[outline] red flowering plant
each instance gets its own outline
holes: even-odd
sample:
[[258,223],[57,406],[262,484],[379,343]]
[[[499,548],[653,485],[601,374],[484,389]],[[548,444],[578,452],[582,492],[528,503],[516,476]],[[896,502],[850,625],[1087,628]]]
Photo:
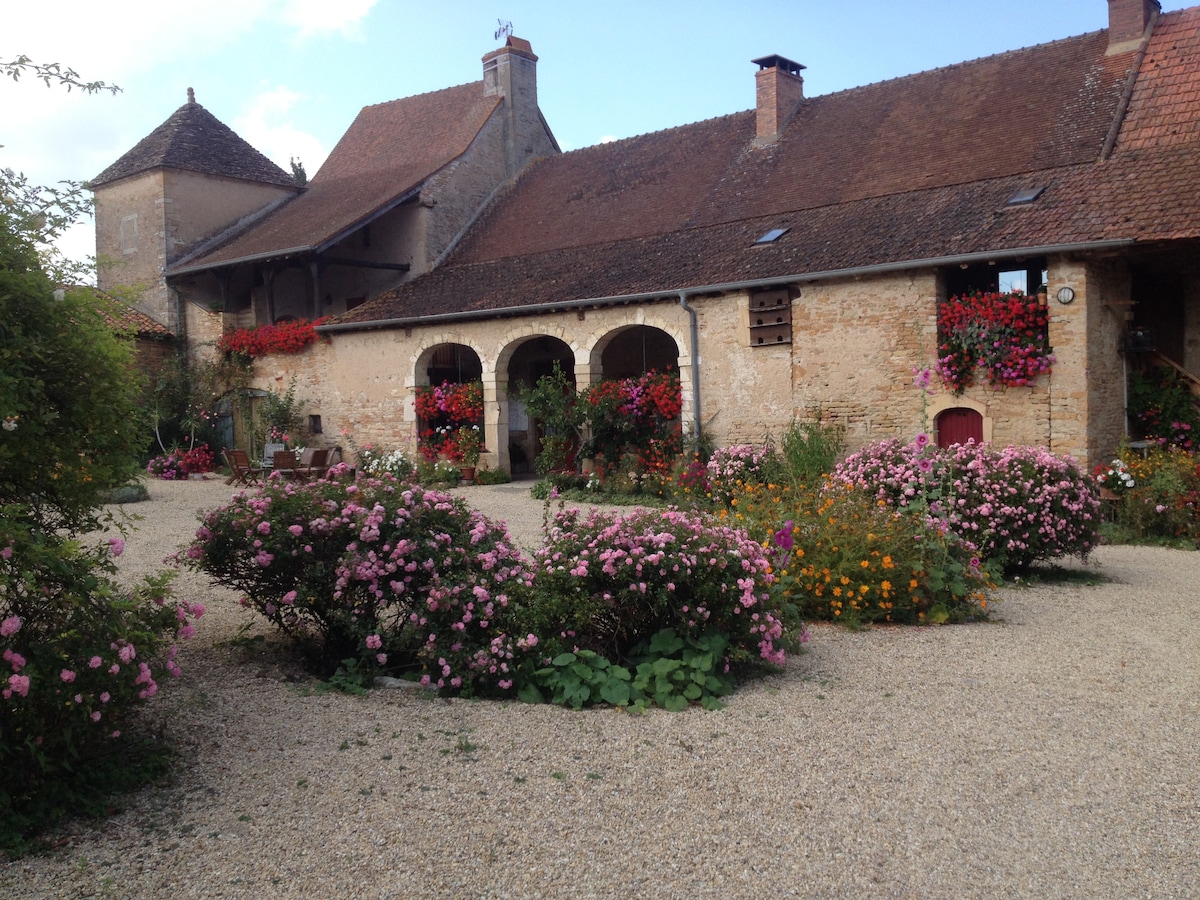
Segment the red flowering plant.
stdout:
[[1054,360],[1048,340],[1048,311],[1032,297],[1019,292],[989,293],[952,297],[938,306],[938,359],[936,370],[946,387],[959,395],[979,377],[992,387],[1029,385],[1041,374],[1050,371]]
[[223,333],[217,342],[218,350],[227,355],[236,355],[252,359],[274,354],[297,354],[318,339],[315,328],[326,320],[321,318],[313,321],[302,319],[259,326]]
[[652,371],[639,377],[598,382],[584,392],[584,400],[591,436],[582,453],[592,457],[604,476],[616,470],[623,460],[632,460],[636,473],[667,473],[682,450],[682,432],[679,418],[682,408],[681,384],[677,373],[659,373]]
[[[473,430],[477,435],[483,413],[483,390],[481,381],[458,383],[444,382],[438,386],[419,386],[416,390],[415,405],[421,424],[418,443],[420,452],[425,459],[432,462],[441,456],[459,463],[464,459],[463,430]],[[476,461],[481,448],[476,448]]]

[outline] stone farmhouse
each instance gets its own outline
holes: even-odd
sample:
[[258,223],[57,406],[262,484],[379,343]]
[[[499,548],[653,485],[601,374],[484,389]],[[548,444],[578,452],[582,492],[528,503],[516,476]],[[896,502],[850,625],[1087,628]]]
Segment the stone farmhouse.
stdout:
[[[101,277],[145,286],[141,309],[195,346],[210,343],[224,330],[294,318],[326,317],[321,340],[297,355],[270,356],[255,363],[259,388],[295,384],[331,444],[343,428],[361,442],[412,448],[417,428],[413,389],[423,384],[482,379],[488,465],[517,469],[537,451],[537,426],[508,392],[560,366],[581,386],[604,377],[677,369],[683,386],[685,430],[704,426],[720,444],[760,440],[798,418],[817,416],[845,423],[851,442],[915,435],[927,417],[943,443],[968,438],[1043,445],[1089,464],[1112,453],[1125,432],[1126,373],[1145,362],[1148,334],[1157,352],[1186,371],[1200,372],[1200,7],[1164,14],[1155,0],[1110,0],[1108,29],[823,96],[805,97],[801,64],[778,55],[757,59],[755,109],[562,154],[537,105],[536,54],[517,37],[483,57],[483,80],[364,108],[314,178],[303,188],[192,100],[95,180],[98,252],[124,262]],[[914,371],[935,363],[939,300],[1006,284],[1046,293],[1054,367],[1029,386],[922,392],[913,386]]]

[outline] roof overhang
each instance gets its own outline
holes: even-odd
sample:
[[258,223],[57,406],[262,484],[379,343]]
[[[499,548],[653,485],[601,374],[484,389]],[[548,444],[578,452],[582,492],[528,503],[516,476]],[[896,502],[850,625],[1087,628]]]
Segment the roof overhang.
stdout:
[[316,244],[301,245],[285,249],[267,251],[209,263],[190,264],[175,268],[169,268],[165,274],[170,277],[192,274],[245,264],[293,257],[301,255],[322,253],[334,246],[359,229],[370,224],[403,204],[419,196],[423,183],[403,192],[365,216],[353,222]]
[[330,333],[421,326],[485,319],[548,314],[565,310],[620,305],[647,301],[676,300],[683,297],[725,293],[834,279],[865,277],[902,271],[1053,255],[1113,252],[1128,249],[1136,243],[1131,238],[1062,244],[1022,247],[908,260],[731,282],[670,288],[642,293],[576,299],[557,302],[490,309],[480,309],[430,315],[322,325],[315,329],[321,333]]

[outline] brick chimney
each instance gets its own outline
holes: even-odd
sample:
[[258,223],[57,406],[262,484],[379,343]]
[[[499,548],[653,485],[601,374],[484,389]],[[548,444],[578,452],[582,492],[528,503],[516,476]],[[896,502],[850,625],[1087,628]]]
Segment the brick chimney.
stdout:
[[774,55],[751,61],[760,67],[756,75],[756,101],[757,123],[755,143],[761,145],[773,143],[778,139],[803,98],[803,79],[800,74],[804,66],[780,56]]
[[1109,43],[1106,55],[1122,53],[1137,49],[1147,29],[1157,17],[1161,8],[1158,0],[1108,0],[1109,14]]

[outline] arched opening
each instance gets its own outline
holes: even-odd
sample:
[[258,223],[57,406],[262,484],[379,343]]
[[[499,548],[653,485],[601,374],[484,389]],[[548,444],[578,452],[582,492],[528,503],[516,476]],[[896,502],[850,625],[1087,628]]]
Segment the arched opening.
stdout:
[[[443,343],[432,348],[426,353],[422,362],[427,381],[425,383],[436,386],[444,382],[461,383],[480,380],[482,376],[482,363],[477,353],[470,346],[454,343]],[[420,373],[421,365],[418,365],[418,382]]]
[[604,378],[621,378],[636,377],[651,371],[664,372],[679,372],[679,349],[674,339],[666,332],[653,326],[633,325],[612,333],[601,353],[601,371]]
[[511,474],[515,477],[532,473],[546,433],[544,425],[532,419],[516,395],[522,387],[532,387],[541,378],[552,374],[556,364],[567,377],[573,389],[577,389],[575,382],[575,359],[570,347],[560,339],[544,335],[527,338],[513,351],[508,367],[508,449]]
[[[459,463],[465,446],[459,438],[472,436],[482,441],[484,422],[483,418],[482,363],[477,353],[469,346],[455,343],[443,343],[430,348],[423,353],[416,366],[416,426],[417,450],[426,459],[432,461],[443,457]],[[465,463],[472,467],[475,462]]]
[[947,448],[959,444],[965,444],[973,440],[977,443],[982,443],[984,439],[984,418],[978,411],[965,407],[951,407],[939,413],[934,420],[937,445],[941,448]]

